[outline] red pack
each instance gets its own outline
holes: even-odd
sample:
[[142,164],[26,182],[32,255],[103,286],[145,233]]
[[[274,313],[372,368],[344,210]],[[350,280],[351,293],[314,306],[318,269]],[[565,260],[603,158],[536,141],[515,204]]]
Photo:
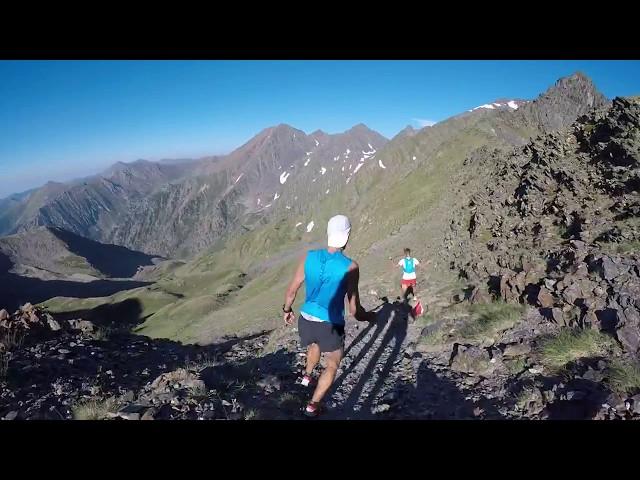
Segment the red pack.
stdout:
[[412,312],[414,317],[420,316],[424,313],[424,309],[422,305],[421,301],[418,301],[416,305],[413,307]]

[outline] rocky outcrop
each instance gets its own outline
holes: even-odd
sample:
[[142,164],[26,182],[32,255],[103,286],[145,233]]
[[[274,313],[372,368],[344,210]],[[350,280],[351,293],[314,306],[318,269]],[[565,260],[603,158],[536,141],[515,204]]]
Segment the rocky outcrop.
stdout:
[[574,122],[576,118],[587,113],[593,109],[605,106],[607,102],[606,98],[599,92],[591,80],[583,74],[579,72],[569,76],[559,79],[556,84],[534,101],[520,107],[516,113],[524,122],[541,126],[547,131],[565,128]]
[[[449,248],[452,268],[463,272],[475,285],[494,284],[494,297],[509,302],[527,303],[537,307],[549,321],[563,325],[597,329],[613,333],[628,353],[636,355],[640,346],[640,257],[637,249],[640,244],[640,232],[637,227],[640,200],[637,180],[640,173],[640,104],[638,99],[617,98],[608,106],[582,116],[570,129],[534,139],[531,143],[511,154],[487,151],[469,160],[490,167],[492,180],[473,196],[467,207],[470,222],[466,227],[466,239],[457,250]],[[450,236],[464,237],[464,224],[453,223]],[[603,105],[596,95],[593,106]],[[571,81],[584,82],[580,77]]]

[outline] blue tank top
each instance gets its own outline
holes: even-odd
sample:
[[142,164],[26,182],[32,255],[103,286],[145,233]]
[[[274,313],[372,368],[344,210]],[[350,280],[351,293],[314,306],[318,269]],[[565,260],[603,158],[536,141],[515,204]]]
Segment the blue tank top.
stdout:
[[405,257],[404,260],[404,272],[407,273],[414,273],[415,271],[414,259]]
[[325,249],[308,251],[304,268],[305,272],[306,294],[305,302],[300,311],[324,321],[339,325],[344,325],[344,301],[347,290],[347,273],[352,261],[340,251],[330,253]]

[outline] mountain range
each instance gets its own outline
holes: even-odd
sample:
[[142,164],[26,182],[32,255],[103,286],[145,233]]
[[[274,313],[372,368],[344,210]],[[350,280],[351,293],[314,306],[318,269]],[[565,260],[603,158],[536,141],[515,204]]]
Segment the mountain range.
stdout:
[[[349,339],[356,345],[374,330],[369,345],[382,345],[371,359],[396,358],[403,370],[388,367],[399,387],[392,394],[412,399],[400,404],[418,417],[434,410],[433,389],[445,374],[456,387],[448,392],[474,401],[464,415],[497,418],[567,418],[566,402],[580,402],[583,417],[624,415],[601,410],[603,404],[640,392],[640,381],[621,387],[613,367],[632,373],[640,348],[638,244],[640,122],[638,98],[605,98],[586,75],[578,73],[563,78],[533,100],[499,98],[419,130],[408,126],[389,140],[362,124],[336,135],[318,130],[310,134],[284,124],[267,128],[229,154],[191,161],[118,164],[99,175],[67,184],[53,183],[0,201],[0,272],[15,283],[11,307],[28,299],[21,282],[72,282],[34,300],[54,315],[92,317],[113,307],[135,304],[134,318],[126,318],[136,335],[194,345],[209,345],[228,334],[249,337],[268,330],[258,347],[253,339],[244,344],[251,358],[264,358],[279,348],[292,349],[292,333],[280,326],[282,298],[297,259],[307,248],[324,244],[326,221],[337,212],[349,215],[353,232],[346,252],[361,265],[361,298],[367,309],[388,301],[398,293],[396,263],[405,246],[425,264],[418,287],[430,313],[400,333],[392,326],[350,327]],[[365,353],[346,352],[354,367],[345,367],[365,382],[384,382],[372,371],[356,366]],[[569,381],[560,382],[559,365],[571,374]],[[339,404],[362,407],[337,393]],[[413,376],[415,387],[408,388],[401,375]],[[376,405],[394,403],[381,394]],[[357,390],[357,377],[344,383]],[[260,368],[273,368],[267,359]]]

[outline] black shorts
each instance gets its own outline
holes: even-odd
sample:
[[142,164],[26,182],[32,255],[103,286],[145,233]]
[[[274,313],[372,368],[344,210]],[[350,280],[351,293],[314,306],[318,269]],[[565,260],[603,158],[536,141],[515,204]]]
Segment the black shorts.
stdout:
[[313,343],[318,344],[321,352],[332,352],[340,349],[344,349],[345,331],[344,325],[338,325],[327,322],[320,322],[310,321],[301,316],[298,318],[298,328],[302,346],[305,347]]

